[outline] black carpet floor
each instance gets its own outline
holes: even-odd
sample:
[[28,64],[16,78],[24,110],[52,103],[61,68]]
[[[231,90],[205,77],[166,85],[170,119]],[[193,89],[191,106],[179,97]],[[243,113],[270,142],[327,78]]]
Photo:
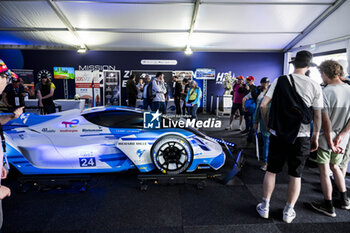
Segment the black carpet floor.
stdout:
[[[94,232],[98,233],[111,232],[150,232],[188,233],[235,232],[239,233],[248,232],[310,232],[350,232],[350,211],[336,209],[337,217],[333,218],[322,215],[312,210],[309,205],[310,201],[322,199],[317,168],[306,168],[302,180],[302,191],[298,202],[295,208],[297,215],[296,219],[290,225],[282,222],[282,211],[286,201],[288,177],[285,171],[277,177],[276,187],[271,201],[270,218],[266,220],[259,217],[255,210],[256,205],[261,199],[264,172],[258,169],[260,165],[255,155],[255,144],[249,144],[239,131],[232,130],[228,131],[210,129],[205,132],[210,136],[223,138],[237,144],[238,149],[243,149],[246,160],[242,173],[235,177],[231,185],[224,185],[214,180],[207,180],[205,189],[200,190],[192,183],[177,185],[167,185],[151,184],[146,192],[140,191],[136,171],[120,174],[108,174],[92,175],[86,192],[79,192],[80,186],[75,184],[62,188],[45,191],[39,191],[33,187],[24,193],[19,190],[17,180],[19,175],[14,173],[3,183],[12,189],[12,196],[3,200],[4,222],[2,232]],[[228,160],[221,173],[227,172],[233,164],[232,160]]]

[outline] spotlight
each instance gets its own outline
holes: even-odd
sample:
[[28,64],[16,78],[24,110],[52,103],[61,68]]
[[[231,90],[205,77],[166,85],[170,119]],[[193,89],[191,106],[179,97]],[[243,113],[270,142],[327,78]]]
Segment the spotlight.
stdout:
[[187,55],[191,55],[193,53],[191,48],[188,46],[185,51],[184,53]]
[[76,51],[80,54],[83,54],[87,52],[87,49],[83,47],[81,47]]

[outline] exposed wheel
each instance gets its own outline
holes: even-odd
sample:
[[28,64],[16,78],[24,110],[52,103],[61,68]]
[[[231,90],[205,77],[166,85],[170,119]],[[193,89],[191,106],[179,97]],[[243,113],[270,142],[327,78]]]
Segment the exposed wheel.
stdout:
[[151,155],[153,163],[159,171],[165,174],[175,175],[183,172],[187,170],[187,168],[191,165],[193,158],[193,152],[191,146],[188,141],[184,138],[180,136],[176,135],[167,135],[162,137],[156,141],[152,147],[151,151]]

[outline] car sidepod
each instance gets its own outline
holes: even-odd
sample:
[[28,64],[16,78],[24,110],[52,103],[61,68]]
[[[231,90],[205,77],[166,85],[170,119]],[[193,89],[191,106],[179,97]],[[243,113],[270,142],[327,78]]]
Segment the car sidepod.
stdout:
[[219,169],[225,164],[226,156],[220,144],[214,140],[208,137],[205,138],[197,136],[194,136],[190,141],[193,148],[194,154],[194,159],[190,168],[186,171],[190,172],[194,171],[198,168],[199,169],[204,169],[211,168],[215,170]]

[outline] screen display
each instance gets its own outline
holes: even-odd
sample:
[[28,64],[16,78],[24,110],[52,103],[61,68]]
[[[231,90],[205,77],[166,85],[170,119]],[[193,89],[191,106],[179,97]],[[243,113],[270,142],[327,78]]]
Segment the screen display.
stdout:
[[195,78],[198,79],[215,79],[215,69],[205,68],[198,68],[197,70],[196,68],[195,74]]
[[74,79],[75,77],[75,72],[74,67],[54,67],[54,79]]

